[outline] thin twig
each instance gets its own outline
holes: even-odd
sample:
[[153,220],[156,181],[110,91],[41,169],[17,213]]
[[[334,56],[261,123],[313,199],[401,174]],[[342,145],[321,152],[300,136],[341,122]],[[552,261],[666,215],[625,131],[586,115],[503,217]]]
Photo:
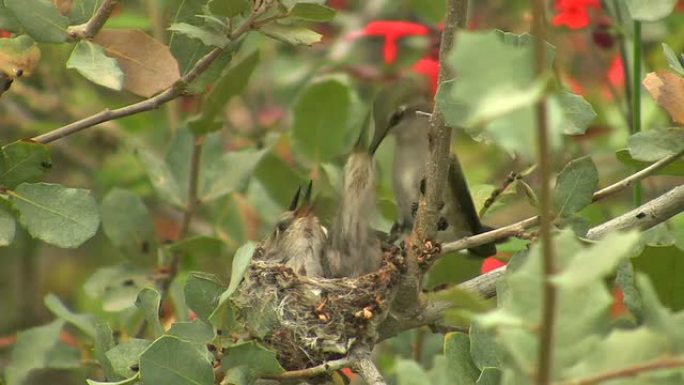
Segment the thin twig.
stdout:
[[341,359],[330,361],[320,365],[305,369],[289,371],[273,376],[263,376],[264,379],[271,379],[282,380],[302,378],[309,378],[331,373],[337,370],[352,366],[355,360],[349,357],[346,357]]
[[[157,95],[139,102],[127,106],[112,110],[106,109],[98,113],[48,132],[32,138],[32,140],[42,144],[46,144],[78,132],[82,130],[104,122],[128,116],[155,109],[167,102],[176,98],[183,94],[187,86],[208,69],[213,62],[226,50],[230,50],[234,46],[230,45],[225,48],[216,47],[203,57],[183,76],[171,86]],[[230,39],[234,41],[253,28],[254,20],[266,9],[262,8],[253,12],[247,20],[231,34]]]
[[94,14],[86,23],[69,27],[66,32],[74,39],[91,39],[99,32],[111,15],[112,12],[119,1],[120,0],[104,0]]
[[[463,250],[520,234],[525,230],[539,224],[539,217],[535,216],[495,230],[468,237],[452,242],[446,243],[441,245],[442,254]],[[672,163],[684,155],[684,153],[680,153],[662,159],[643,169],[621,180],[594,193],[592,197],[592,202],[595,202],[626,189],[636,182],[654,174],[654,173]]]
[[559,385],[593,385],[612,380],[626,378],[634,377],[640,374],[660,370],[684,367],[684,358],[665,358],[653,362],[622,368],[583,379],[560,382]]

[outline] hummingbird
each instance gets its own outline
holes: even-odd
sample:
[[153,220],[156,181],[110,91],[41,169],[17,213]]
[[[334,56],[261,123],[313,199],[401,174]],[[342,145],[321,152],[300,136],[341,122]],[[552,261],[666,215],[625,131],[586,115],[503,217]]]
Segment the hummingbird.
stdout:
[[373,138],[368,142],[368,134],[373,125],[372,110],[367,115],[362,127],[361,132],[352,152],[347,158],[344,168],[343,189],[338,209],[332,226],[326,255],[330,270],[330,277],[355,277],[376,271],[380,268],[381,242],[375,231],[370,224],[371,219],[376,209],[377,194],[376,189],[376,172],[373,157],[377,149],[385,137],[390,127],[388,125],[374,126]]
[[[260,259],[280,263],[292,268],[296,274],[314,277],[324,277],[328,268],[324,256],[324,251],[327,236],[326,231],[313,211],[311,202],[312,180],[302,193],[301,185],[297,190],[287,210],[280,215],[273,229],[260,244],[263,251]],[[301,205],[299,201],[303,194]]]
[[[428,140],[429,118],[432,107],[426,92],[421,92],[420,86],[413,81],[406,79],[383,89],[379,94],[374,106],[376,125],[389,125],[389,133],[394,136],[396,144],[393,162],[393,188],[400,216],[396,226],[397,232],[405,234],[412,230],[418,200],[425,190],[425,166],[429,152]],[[456,155],[452,153],[450,157],[447,185],[444,191],[443,204],[440,210],[443,215],[438,225],[437,241],[442,242],[453,241],[469,235],[477,234],[489,230],[480,223],[463,171]],[[482,257],[490,256],[496,254],[496,246],[491,243],[469,249],[472,254]]]

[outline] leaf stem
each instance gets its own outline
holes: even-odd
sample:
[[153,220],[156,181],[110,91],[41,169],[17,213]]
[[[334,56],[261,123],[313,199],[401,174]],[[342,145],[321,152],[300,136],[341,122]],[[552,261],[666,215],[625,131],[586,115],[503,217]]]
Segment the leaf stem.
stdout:
[[[549,131],[547,120],[547,113],[546,100],[543,98],[535,105],[538,135],[538,149],[541,181],[540,212],[540,233],[543,258],[542,262],[544,278],[542,318],[540,328],[540,345],[537,371],[535,380],[538,385],[550,385],[552,374],[554,333],[556,306],[556,289],[550,279],[556,270],[552,236],[551,232],[553,216],[552,209],[551,182],[551,163]],[[535,55],[535,67],[538,80],[542,79],[547,70],[546,52],[545,13],[545,0],[533,0],[533,28]]]

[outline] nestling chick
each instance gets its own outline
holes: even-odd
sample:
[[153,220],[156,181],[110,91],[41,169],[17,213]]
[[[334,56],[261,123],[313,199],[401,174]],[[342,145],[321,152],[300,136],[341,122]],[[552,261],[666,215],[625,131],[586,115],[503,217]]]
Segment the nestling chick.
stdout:
[[349,155],[344,168],[344,186],[338,211],[333,224],[328,248],[326,252],[327,259],[330,269],[330,277],[355,277],[377,271],[380,266],[380,241],[371,227],[370,222],[376,208],[376,174],[373,159],[373,155],[386,135],[389,126],[376,126],[373,138],[368,146],[364,142],[372,122],[369,115],[364,124],[361,134],[353,152]]
[[304,193],[302,204],[298,205],[301,189],[298,189],[287,211],[281,214],[272,232],[262,241],[260,246],[264,250],[262,259],[284,264],[292,268],[297,274],[315,277],[324,277],[327,266],[323,259],[326,240],[326,232],[313,212],[310,202],[312,184],[310,182]]

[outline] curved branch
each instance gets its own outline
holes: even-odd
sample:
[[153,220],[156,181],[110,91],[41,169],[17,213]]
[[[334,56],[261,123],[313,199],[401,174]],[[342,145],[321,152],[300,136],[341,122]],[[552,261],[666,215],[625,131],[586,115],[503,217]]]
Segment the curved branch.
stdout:
[[355,362],[353,366],[354,371],[364,380],[367,385],[386,385],[387,383],[384,379],[375,365],[369,357],[364,357]]
[[334,371],[353,366],[356,359],[346,357],[341,359],[330,361],[320,365],[305,369],[289,371],[273,376],[264,376],[261,378],[269,379],[282,380],[302,378],[308,378],[315,377],[330,373]]
[[[127,106],[112,110],[106,109],[98,113],[43,134],[33,137],[32,140],[39,143],[46,144],[78,132],[101,123],[147,111],[155,109],[164,104],[180,96],[185,92],[187,85],[196,79],[209,68],[212,63],[226,50],[233,49],[233,44],[225,48],[218,47],[213,49],[198,61],[190,70],[171,86],[157,95],[136,103]],[[260,9],[256,10],[251,13],[250,17],[231,34],[230,39],[234,41],[253,28],[256,18],[269,8],[263,7]]]

